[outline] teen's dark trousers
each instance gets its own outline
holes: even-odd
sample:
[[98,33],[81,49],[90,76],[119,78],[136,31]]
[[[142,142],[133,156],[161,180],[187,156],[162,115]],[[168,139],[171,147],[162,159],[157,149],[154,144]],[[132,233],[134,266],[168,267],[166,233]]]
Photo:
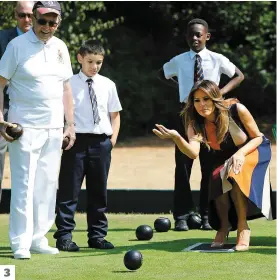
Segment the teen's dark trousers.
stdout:
[[[193,161],[193,159],[191,159],[180,151],[175,144],[175,174],[174,197],[174,201],[173,216],[176,222],[177,221],[188,218],[189,211],[195,211],[195,206],[193,201],[191,188],[190,183],[190,178]],[[202,218],[208,216],[208,190],[209,178],[211,173],[210,166],[208,159],[208,149],[201,143],[200,156],[200,161],[202,177],[201,181],[200,192],[200,197],[199,206],[200,214]],[[180,112],[178,112],[176,123],[176,130],[180,133],[182,137],[188,140],[185,131],[183,117],[180,116]],[[185,104],[181,104],[181,108],[183,108]]]

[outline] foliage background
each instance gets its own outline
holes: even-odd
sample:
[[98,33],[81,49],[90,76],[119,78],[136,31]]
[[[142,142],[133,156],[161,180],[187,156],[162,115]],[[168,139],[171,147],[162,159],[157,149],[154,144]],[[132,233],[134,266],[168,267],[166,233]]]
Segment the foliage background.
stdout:
[[[167,86],[157,78],[157,71],[169,60],[176,55],[189,50],[184,37],[187,22],[196,17],[205,19],[209,24],[212,36],[207,46],[210,50],[221,53],[229,58],[245,75],[245,80],[240,87],[231,92],[227,97],[236,96],[248,107],[259,122],[275,123],[276,107],[276,1],[245,1],[241,2],[203,1],[192,2],[188,1],[168,2],[160,1],[124,1],[120,2],[114,1],[101,2],[83,1],[61,1],[63,12],[63,21],[56,35],[67,43],[71,54],[72,64],[75,73],[80,69],[76,59],[76,52],[83,41],[90,38],[100,39],[108,52],[101,73],[116,82],[120,98],[123,106],[120,138],[125,138],[131,136],[142,136],[150,133],[155,123],[162,123],[170,126],[174,121],[178,107],[178,92],[176,88]],[[1,29],[12,27],[16,23],[13,17],[14,2],[0,1],[0,9]],[[228,78],[222,76],[221,85],[227,82]]]

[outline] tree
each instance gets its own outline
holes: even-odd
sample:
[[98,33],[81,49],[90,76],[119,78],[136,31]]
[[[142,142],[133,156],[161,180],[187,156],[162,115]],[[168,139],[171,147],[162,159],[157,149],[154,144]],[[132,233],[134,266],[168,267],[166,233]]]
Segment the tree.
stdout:
[[[192,18],[203,18],[208,22],[212,36],[207,46],[210,50],[224,54],[242,70],[246,78],[242,85],[228,95],[237,97],[248,107],[255,117],[263,115],[275,122],[276,100],[276,1],[241,1],[237,2],[221,1],[122,1],[93,2],[89,1],[60,1],[63,9],[63,20],[56,34],[68,45],[71,56],[72,64],[75,74],[79,67],[76,58],[76,53],[82,42],[90,38],[94,38],[102,41],[107,53],[101,73],[107,76],[116,82],[121,102],[123,106],[120,138],[150,133],[155,123],[163,123],[169,126],[173,124],[178,104],[178,89],[167,87],[157,79],[157,72],[163,65],[167,61],[174,56],[188,50],[185,38],[186,25]],[[14,2],[1,1],[0,6],[0,17],[3,29],[15,24],[13,17]],[[223,85],[226,80],[222,78]]]
[[[109,75],[116,79],[119,89],[119,93],[123,95],[122,101],[124,106],[122,114],[126,124],[123,130],[129,125],[127,134],[135,135],[150,132],[155,122],[167,123],[174,119],[173,115],[174,107],[178,99],[177,90],[166,86],[157,79],[157,72],[165,62],[176,55],[189,50],[185,38],[186,25],[192,18],[203,18],[208,22],[212,36],[207,46],[210,50],[224,54],[242,70],[246,78],[240,87],[229,93],[228,97],[237,96],[251,111],[255,117],[267,116],[268,121],[275,122],[276,100],[276,24],[276,3],[267,1],[226,2],[208,1],[146,2],[122,2],[106,2],[107,11],[113,16],[124,16],[124,24],[117,27],[111,32],[106,33],[111,49]],[[222,76],[222,85],[226,83],[228,79]]]
[[[115,19],[109,19],[106,14],[106,8],[104,2],[92,1],[62,1],[61,4],[63,12],[63,20],[61,25],[57,32],[57,36],[63,40],[67,45],[69,49],[71,55],[71,59],[73,70],[76,72],[79,67],[76,57],[79,48],[83,42],[89,39],[96,39],[102,42],[105,47],[107,44],[107,39],[103,35],[104,31],[108,30],[113,28],[124,21],[123,17],[113,18]],[[105,48],[108,55],[110,53],[109,49]]]

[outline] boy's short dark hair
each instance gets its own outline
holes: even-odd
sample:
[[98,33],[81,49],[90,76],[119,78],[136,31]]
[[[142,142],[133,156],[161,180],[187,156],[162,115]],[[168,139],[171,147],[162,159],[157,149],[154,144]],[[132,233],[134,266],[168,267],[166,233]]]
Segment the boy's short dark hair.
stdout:
[[92,39],[85,41],[81,46],[78,52],[81,56],[84,56],[88,54],[101,55],[104,57],[105,55],[105,51],[101,43],[100,42],[93,39]]
[[187,25],[187,29],[192,25],[196,24],[200,24],[204,26],[206,29],[208,33],[208,24],[205,20],[196,18],[196,19],[191,20]]

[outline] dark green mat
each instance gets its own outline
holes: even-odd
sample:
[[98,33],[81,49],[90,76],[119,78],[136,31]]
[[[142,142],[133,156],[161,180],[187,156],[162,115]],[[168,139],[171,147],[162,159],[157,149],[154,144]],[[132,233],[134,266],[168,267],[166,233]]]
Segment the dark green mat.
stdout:
[[212,248],[210,243],[197,243],[195,244],[190,246],[182,250],[182,251],[187,252],[198,252],[215,253],[231,253],[236,251],[234,249],[236,244],[223,244],[225,245],[221,248]]

